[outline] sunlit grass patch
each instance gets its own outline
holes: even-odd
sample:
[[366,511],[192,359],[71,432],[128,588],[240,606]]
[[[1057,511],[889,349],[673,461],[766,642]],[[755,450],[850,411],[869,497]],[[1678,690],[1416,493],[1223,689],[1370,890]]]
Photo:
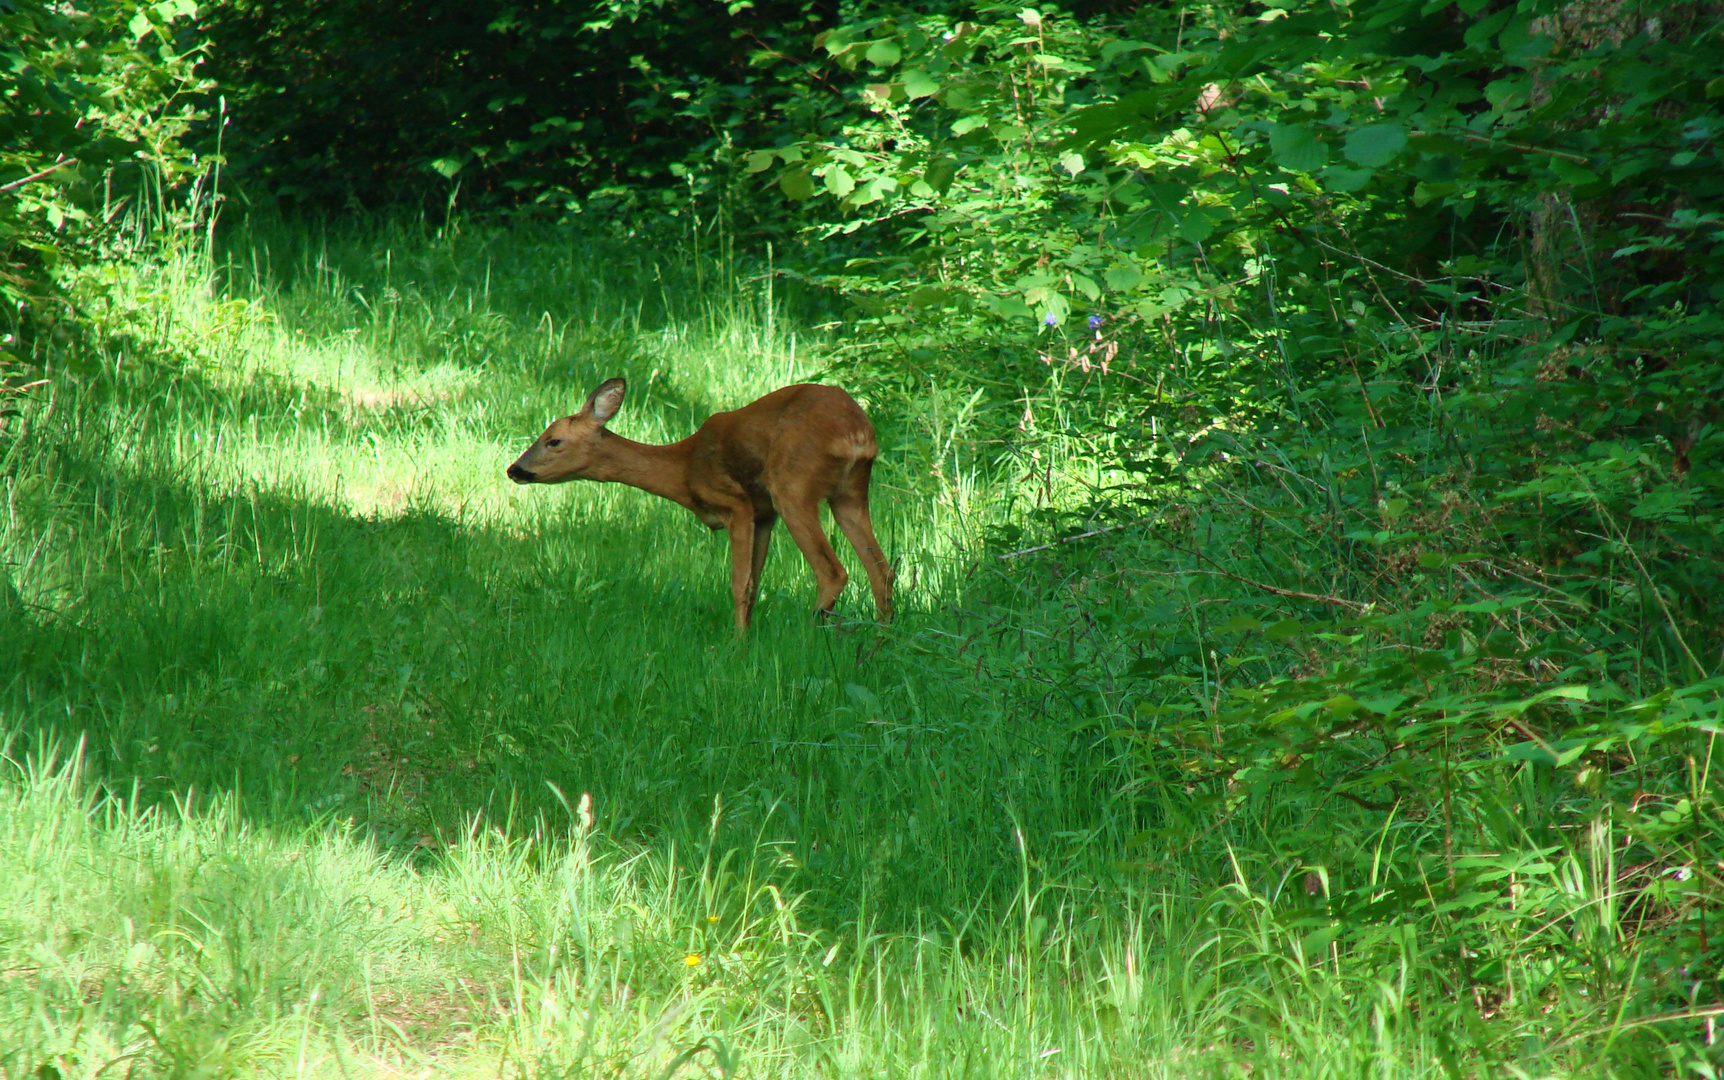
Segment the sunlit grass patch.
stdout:
[[340,1076],[397,1074],[494,1075],[496,1069],[664,1076],[679,1061],[701,1075],[913,1074],[944,1071],[953,1053],[988,1057],[988,1072],[1012,1076],[1055,1054],[1092,1058],[1096,1034],[1059,1013],[1075,1004],[1094,1021],[1087,991],[1065,1005],[1021,964],[932,935],[908,941],[806,928],[773,849],[625,852],[593,832],[584,801],[557,830],[527,823],[512,835],[478,818],[419,869],[385,856],[352,832],[320,826],[284,831],[247,822],[229,799],[193,796],[153,809],[100,793],[81,780],[79,759],[46,752],[0,765],[0,902],[6,912],[0,958],[9,978],[0,994],[1,1068],[21,1074],[97,1077],[119,1067],[159,1074]]
[[[972,442],[972,399],[930,387],[875,413],[886,443],[873,506],[882,541],[899,562],[899,622],[875,628],[856,568],[836,626],[815,627],[808,569],[781,534],[750,640],[732,641],[724,543],[680,508],[617,484],[518,489],[501,470],[550,417],[577,407],[598,379],[622,373],[632,388],[616,429],[649,442],[682,437],[708,412],[818,373],[831,343],[786,313],[757,282],[712,289],[673,251],[574,233],[438,232],[375,223],[339,233],[280,223],[235,230],[225,264],[168,259],[132,268],[97,368],[26,399],[0,455],[0,718],[15,735],[0,798],[0,1049],[0,1070],[31,1075],[221,1075],[1012,1076],[1437,1076],[1507,1059],[1583,1073],[1632,972],[1617,911],[1638,886],[1618,881],[1609,837],[1554,854],[1502,904],[1476,889],[1485,919],[1430,914],[1445,880],[1441,815],[1373,810],[1275,786],[1297,763],[1266,757],[1261,797],[1207,776],[1232,751],[1208,718],[1277,658],[1213,652],[1218,596],[1161,567],[1165,551],[1122,543],[1094,558],[1036,523],[1020,540],[1044,553],[1022,562],[977,545],[992,524],[1066,507],[1116,479],[1073,439],[1029,439],[998,460]],[[1338,916],[1318,870],[1276,840],[1320,834],[1325,874],[1388,861],[1407,874],[1360,902],[1390,915]],[[1653,1062],[1660,1030],[1648,1022],[1615,1039],[1612,1062]],[[1479,984],[1445,981],[1487,946],[1494,958]],[[1055,400],[1034,402],[1025,430],[1065,423]],[[1595,943],[1607,976],[1574,959],[1573,934]]]

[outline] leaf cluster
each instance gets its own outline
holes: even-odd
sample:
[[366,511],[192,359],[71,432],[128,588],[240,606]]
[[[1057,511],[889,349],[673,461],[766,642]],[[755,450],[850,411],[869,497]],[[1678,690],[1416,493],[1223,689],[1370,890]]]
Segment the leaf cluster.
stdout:
[[0,323],[7,336],[0,348],[0,378],[8,365],[38,362],[42,335],[65,337],[75,315],[59,282],[66,271],[91,261],[111,236],[110,224],[125,211],[159,209],[162,193],[193,166],[180,139],[199,114],[195,97],[205,88],[196,71],[202,50],[186,23],[195,6],[187,0],[92,0],[78,4],[0,3],[0,59],[9,74],[0,104]]

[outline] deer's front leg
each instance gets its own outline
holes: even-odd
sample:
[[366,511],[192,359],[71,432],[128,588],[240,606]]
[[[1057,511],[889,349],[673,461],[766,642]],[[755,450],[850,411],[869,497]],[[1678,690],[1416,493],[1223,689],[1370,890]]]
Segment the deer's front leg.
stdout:
[[751,514],[744,512],[732,512],[728,526],[731,550],[732,591],[735,616],[735,631],[738,638],[746,634],[758,586],[753,569],[755,546],[755,523]]

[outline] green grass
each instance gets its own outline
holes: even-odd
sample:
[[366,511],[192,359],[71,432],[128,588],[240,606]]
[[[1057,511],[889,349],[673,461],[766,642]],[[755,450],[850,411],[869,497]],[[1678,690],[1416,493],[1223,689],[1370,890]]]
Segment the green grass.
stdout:
[[[749,641],[731,641],[725,545],[680,508],[619,487],[514,488],[501,471],[543,424],[613,374],[632,385],[616,430],[651,442],[681,437],[705,415],[819,371],[835,347],[755,281],[645,237],[377,225],[334,232],[281,223],[237,229],[216,272],[191,257],[135,266],[106,311],[102,369],[31,394],[0,438],[0,725],[12,738],[0,784],[0,1077],[518,1075],[848,1077],[1451,1076],[1481,1055],[1533,1074],[1689,1067],[1685,1050],[1624,1036],[1613,1058],[1581,1054],[1609,1024],[1591,1000],[1537,991],[1484,1011],[1440,984],[1423,959],[1442,945],[1396,929],[1343,956],[1293,900],[1296,863],[1233,841],[1274,835],[1277,809],[1166,858],[1144,852],[1146,830],[1184,819],[1184,791],[1143,792],[1108,702],[1012,671],[1018,653],[1078,665],[1078,646],[1033,621],[993,621],[1042,602],[1040,588],[978,571],[972,544],[1011,494],[951,453],[958,402],[926,398],[924,423],[879,416],[887,450],[876,481],[876,525],[900,568],[900,625],[874,628],[857,567],[836,629],[813,626],[810,573],[780,536]],[[1562,862],[1573,908],[1609,902],[1608,847]],[[925,643],[975,636],[975,673],[934,661]],[[992,582],[981,634],[971,621],[976,579]],[[1391,841],[1387,822],[1361,844]]]

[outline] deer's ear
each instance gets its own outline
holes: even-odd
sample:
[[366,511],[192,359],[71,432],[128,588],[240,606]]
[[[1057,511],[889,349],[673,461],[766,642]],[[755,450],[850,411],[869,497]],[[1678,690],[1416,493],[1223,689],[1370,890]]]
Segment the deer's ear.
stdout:
[[584,410],[602,425],[608,422],[619,411],[626,388],[625,379],[613,378],[605,381],[590,395]]

